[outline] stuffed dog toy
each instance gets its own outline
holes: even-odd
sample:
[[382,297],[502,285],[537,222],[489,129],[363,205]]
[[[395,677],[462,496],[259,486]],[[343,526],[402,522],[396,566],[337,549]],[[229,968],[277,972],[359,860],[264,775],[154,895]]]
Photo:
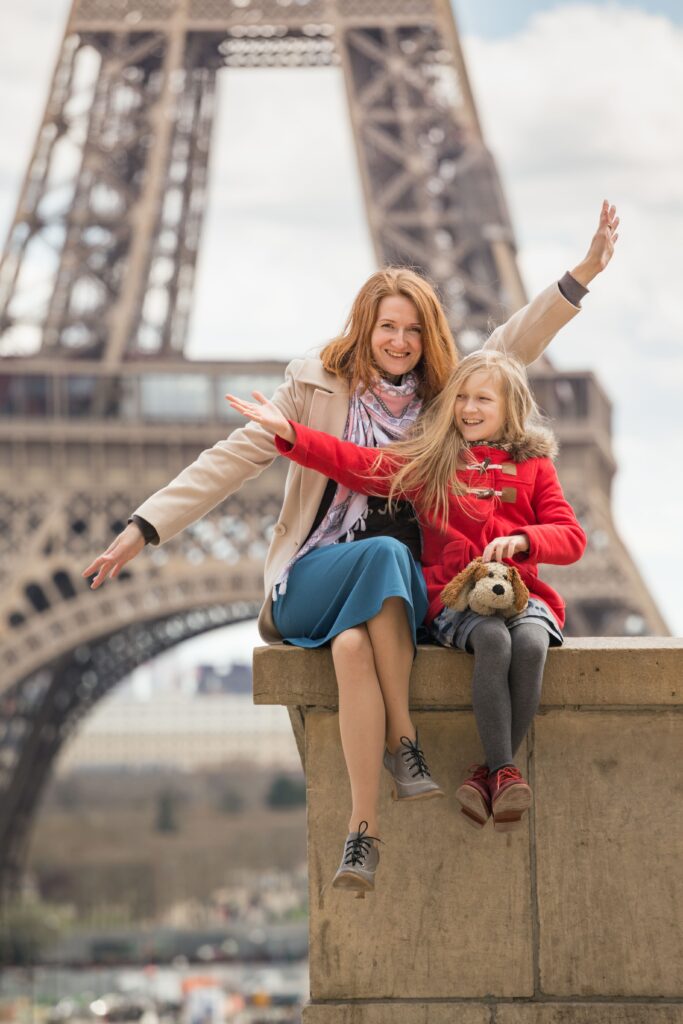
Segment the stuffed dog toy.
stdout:
[[470,562],[467,567],[451,580],[442,591],[441,597],[445,605],[458,611],[464,611],[468,608],[482,615],[500,614],[503,618],[509,618],[525,610],[528,603],[529,592],[516,568],[500,562],[483,562],[480,556]]

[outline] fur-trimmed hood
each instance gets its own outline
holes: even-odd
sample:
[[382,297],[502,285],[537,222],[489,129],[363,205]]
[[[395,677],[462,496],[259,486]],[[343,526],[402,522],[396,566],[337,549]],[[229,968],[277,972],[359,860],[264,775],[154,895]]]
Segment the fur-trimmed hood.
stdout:
[[530,428],[522,438],[516,441],[495,443],[487,442],[466,443],[465,447],[471,450],[475,450],[480,447],[489,447],[502,449],[507,452],[515,463],[521,463],[533,458],[548,458],[554,461],[558,455],[559,447],[556,438],[552,431],[544,426],[539,425]]

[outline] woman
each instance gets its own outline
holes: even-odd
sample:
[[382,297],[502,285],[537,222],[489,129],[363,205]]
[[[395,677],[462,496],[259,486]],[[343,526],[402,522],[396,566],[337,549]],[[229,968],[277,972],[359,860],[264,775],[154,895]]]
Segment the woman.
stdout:
[[[330,643],[339,689],[340,733],[351,786],[352,802],[349,831],[335,885],[360,889],[373,887],[377,848],[364,837],[378,836],[377,808],[382,760],[391,774],[397,800],[428,798],[442,794],[429,772],[408,711],[408,692],[416,630],[427,607],[424,583],[414,561],[419,557],[419,534],[409,506],[400,507],[394,519],[386,515],[385,502],[364,499],[294,464],[290,467],[284,500],[265,564],[266,599],[258,619],[262,638],[271,644],[286,639],[303,647]],[[294,359],[272,400],[287,418],[364,445],[380,446],[404,435],[425,402],[440,392],[457,360],[453,339],[435,292],[425,280],[406,269],[390,268],[373,274],[356,297],[343,334],[325,347],[318,359]],[[136,510],[125,530],[83,572],[95,590],[141,551],[146,542],[165,543],[271,464],[277,453],[272,435],[250,423],[208,450]],[[484,347],[508,351],[527,365],[540,355],[561,327],[576,315],[588,283],[604,269],[612,256],[618,222],[615,208],[605,201],[586,258],[493,332]],[[364,864],[371,848],[375,864]]]

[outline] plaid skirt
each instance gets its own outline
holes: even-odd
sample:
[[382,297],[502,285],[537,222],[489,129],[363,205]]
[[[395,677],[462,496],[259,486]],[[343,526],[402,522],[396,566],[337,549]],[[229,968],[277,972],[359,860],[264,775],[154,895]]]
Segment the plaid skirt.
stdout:
[[[432,639],[443,646],[456,648],[472,653],[467,644],[469,636],[473,628],[480,622],[490,617],[484,616],[469,609],[461,612],[445,607],[434,619],[428,628]],[[561,629],[546,604],[537,598],[531,597],[524,611],[504,621],[510,630],[524,622],[533,622],[545,628],[549,634],[549,646],[562,646],[564,638]]]

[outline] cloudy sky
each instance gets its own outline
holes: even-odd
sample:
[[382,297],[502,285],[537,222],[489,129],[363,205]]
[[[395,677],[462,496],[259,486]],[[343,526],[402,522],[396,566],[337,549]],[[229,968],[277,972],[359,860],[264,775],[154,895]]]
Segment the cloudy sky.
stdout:
[[[683,4],[670,0],[575,3],[538,0],[455,0],[455,9],[485,137],[498,163],[518,240],[520,266],[529,295],[541,289],[580,259],[593,232],[603,197],[617,204],[622,221],[617,253],[606,273],[594,281],[581,313],[553,344],[551,354],[557,367],[594,369],[615,404],[614,445],[620,468],[614,495],[615,520],[675,634],[683,634],[683,605],[676,580],[683,566],[678,518],[683,501],[683,478],[676,467],[683,442],[683,304],[680,298],[683,234]],[[352,296],[373,267],[342,89],[336,69],[309,71],[224,71],[212,160],[212,185],[200,260],[190,348],[192,357],[291,356],[313,349],[339,329]],[[4,235],[40,115],[69,0],[22,0],[21,5],[6,5],[0,17],[0,234]],[[204,637],[203,658],[227,649],[228,641]],[[239,646],[251,642],[242,626]]]

